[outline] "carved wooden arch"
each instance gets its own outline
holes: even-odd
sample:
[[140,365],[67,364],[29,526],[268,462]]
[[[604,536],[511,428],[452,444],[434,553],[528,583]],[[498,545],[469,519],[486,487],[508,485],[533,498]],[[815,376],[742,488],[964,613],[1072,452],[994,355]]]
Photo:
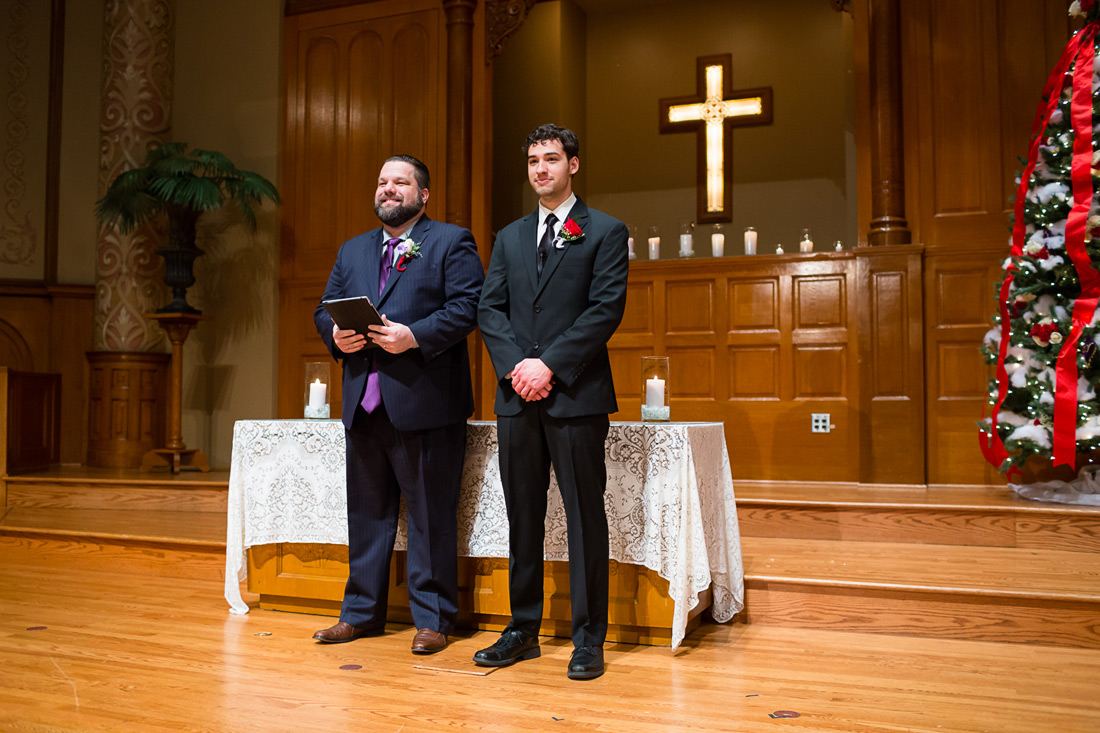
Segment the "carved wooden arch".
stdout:
[[14,370],[25,371],[34,371],[33,355],[29,346],[17,328],[0,318],[0,366],[5,366]]

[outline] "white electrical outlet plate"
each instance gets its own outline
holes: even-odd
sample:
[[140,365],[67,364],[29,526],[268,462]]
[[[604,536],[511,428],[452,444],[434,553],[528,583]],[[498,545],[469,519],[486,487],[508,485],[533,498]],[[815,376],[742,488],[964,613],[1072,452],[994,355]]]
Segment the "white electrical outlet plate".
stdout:
[[831,422],[831,417],[830,413],[811,413],[811,432],[816,433],[829,433],[835,427]]

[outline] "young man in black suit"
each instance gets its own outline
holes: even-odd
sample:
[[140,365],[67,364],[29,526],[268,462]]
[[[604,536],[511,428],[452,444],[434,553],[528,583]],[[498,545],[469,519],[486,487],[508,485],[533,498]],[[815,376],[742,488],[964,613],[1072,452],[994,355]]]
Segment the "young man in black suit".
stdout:
[[383,632],[386,617],[389,567],[397,529],[399,498],[404,497],[408,513],[408,582],[411,614],[418,629],[411,651],[423,655],[444,649],[457,615],[457,507],[465,448],[466,420],[474,410],[466,337],[475,328],[478,294],[483,281],[483,268],[470,230],[432,220],[424,213],[431,185],[427,167],[413,156],[397,155],[387,160],[380,171],[374,208],[383,226],[349,240],[340,248],[323,300],[369,295],[387,323],[366,334],[339,328],[320,304],[315,311],[316,328],[335,359],[343,361],[343,418],[347,443],[347,482],[350,568],[339,623],[314,635],[321,643],[340,643]]
[[559,483],[567,518],[573,651],[567,673],[571,679],[591,679],[604,673],[603,646],[607,628],[609,539],[603,496],[606,485],[605,448],[610,413],[618,410],[606,345],[624,314],[628,268],[627,229],[622,222],[588,207],[572,192],[572,177],[579,169],[579,145],[573,131],[550,124],[538,127],[526,140],[528,178],[539,199],[538,210],[502,229],[495,243],[478,310],[478,321],[498,379],[496,398],[501,473],[510,528],[510,577],[511,622],[495,645],[476,653],[473,661],[482,666],[503,666],[539,656],[538,633],[542,619],[544,522],[551,464]]

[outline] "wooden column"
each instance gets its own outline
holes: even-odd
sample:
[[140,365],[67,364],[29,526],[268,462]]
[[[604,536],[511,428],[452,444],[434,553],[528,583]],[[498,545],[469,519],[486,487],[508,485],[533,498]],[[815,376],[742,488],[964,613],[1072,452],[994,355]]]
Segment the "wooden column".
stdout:
[[443,0],[447,31],[447,120],[446,221],[467,228],[471,227],[472,151],[473,26],[476,0]]
[[901,44],[898,0],[870,0],[870,48],[871,184],[871,217],[868,239],[870,246],[911,243],[911,234],[905,216],[904,160],[903,155],[901,76]]
[[151,313],[144,317],[158,322],[167,334],[173,349],[171,364],[171,383],[169,389],[169,437],[165,448],[153,449],[144,454],[140,470],[146,472],[165,466],[173,473],[178,473],[184,468],[194,469],[205,472],[210,471],[206,454],[198,449],[187,449],[182,437],[181,423],[182,409],[182,374],[183,346],[191,330],[202,321],[211,320],[211,316],[189,313]]

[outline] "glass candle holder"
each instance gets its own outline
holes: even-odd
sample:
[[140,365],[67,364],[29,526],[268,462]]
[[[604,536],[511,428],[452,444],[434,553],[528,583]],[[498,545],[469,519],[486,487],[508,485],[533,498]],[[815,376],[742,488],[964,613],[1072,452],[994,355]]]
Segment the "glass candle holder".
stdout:
[[648,230],[648,252],[650,260],[656,260],[660,258],[660,234],[659,227],[655,226],[650,226]]
[[812,236],[808,228],[804,228],[801,232],[799,243],[799,251],[805,253],[813,251],[813,243]]
[[669,394],[668,390],[669,358],[665,356],[647,356],[642,358],[642,366],[641,373],[643,398],[641,408],[641,418],[643,422],[666,422],[670,420]]
[[682,259],[694,256],[693,243],[693,235],[695,226],[694,222],[683,222],[680,224],[679,245],[680,243],[679,255]]
[[757,251],[757,241],[758,235],[756,230],[752,227],[746,227],[744,234],[744,251],[745,255],[755,255]]
[[637,237],[637,226],[630,226],[628,229],[628,239],[627,241],[629,253],[629,260],[634,260],[637,258],[635,244]]
[[723,225],[719,223],[713,225],[711,235],[712,257],[724,257],[725,233]]
[[331,374],[329,362],[306,362],[305,367],[305,396],[304,418],[325,419],[330,418],[329,389]]

